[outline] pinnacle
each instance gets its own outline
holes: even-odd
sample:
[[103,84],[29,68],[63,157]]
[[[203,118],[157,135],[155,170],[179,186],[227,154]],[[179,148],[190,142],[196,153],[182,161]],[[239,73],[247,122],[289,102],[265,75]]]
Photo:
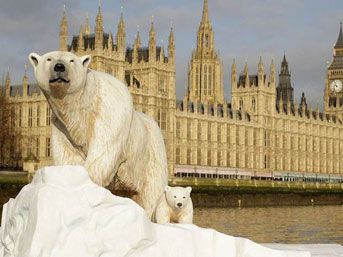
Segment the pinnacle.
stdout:
[[208,0],[204,0],[203,11],[202,19],[202,23],[209,23],[209,17],[208,4]]

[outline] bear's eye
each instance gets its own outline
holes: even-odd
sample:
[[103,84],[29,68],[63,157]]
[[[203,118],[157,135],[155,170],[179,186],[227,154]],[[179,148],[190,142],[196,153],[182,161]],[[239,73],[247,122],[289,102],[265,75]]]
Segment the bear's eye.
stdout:
[[183,199],[187,198],[185,197],[184,195]]
[[75,62],[73,61],[75,60],[70,60],[71,63]]
[[174,198],[177,198],[175,195]]
[[51,58],[48,58],[47,61],[51,61]]

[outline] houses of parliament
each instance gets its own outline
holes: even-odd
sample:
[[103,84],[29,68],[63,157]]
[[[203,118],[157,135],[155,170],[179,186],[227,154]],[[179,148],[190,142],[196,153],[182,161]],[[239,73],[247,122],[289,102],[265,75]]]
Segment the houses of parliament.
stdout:
[[[215,37],[209,14],[208,0],[204,0],[202,15],[197,35],[195,48],[192,52],[188,73],[188,88],[183,100],[176,100],[175,45],[174,33],[171,27],[167,48],[157,44],[157,36],[152,21],[149,33],[149,41],[147,46],[143,45],[138,31],[133,45],[128,47],[126,41],[125,17],[121,14],[115,35],[104,30],[102,11],[99,5],[93,32],[88,17],[77,35],[69,42],[68,20],[65,10],[60,25],[59,44],[60,50],[73,52],[78,55],[90,54],[92,58],[91,68],[111,74],[125,83],[131,92],[136,110],[146,113],[155,119],[162,131],[166,147],[170,177],[179,177],[192,176],[204,178],[243,178],[247,177],[291,179],[302,178],[306,180],[342,178],[343,172],[343,41],[342,24],[334,49],[333,60],[327,71],[324,98],[324,111],[320,112],[318,107],[314,108],[308,105],[304,93],[299,103],[294,99],[291,77],[286,56],[282,60],[279,75],[273,61],[267,66],[260,57],[257,71],[250,72],[247,63],[242,71],[238,71],[234,61],[231,68],[231,104],[224,98],[223,69],[219,53],[215,47]],[[12,85],[9,72],[6,77],[1,91],[7,107],[9,133],[3,139],[0,151],[0,168],[22,168],[25,161],[34,161],[37,168],[52,164],[51,151],[51,111],[43,95],[37,85],[29,83],[26,71],[21,85]]]

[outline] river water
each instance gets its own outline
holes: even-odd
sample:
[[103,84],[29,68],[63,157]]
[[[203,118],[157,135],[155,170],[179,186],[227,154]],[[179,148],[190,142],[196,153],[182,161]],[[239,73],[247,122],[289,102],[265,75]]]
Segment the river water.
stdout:
[[337,243],[343,245],[343,206],[308,206],[304,207],[265,207],[243,208],[196,208],[194,211],[194,223],[202,227],[207,227],[212,228],[229,235],[245,237],[259,243],[305,243]]

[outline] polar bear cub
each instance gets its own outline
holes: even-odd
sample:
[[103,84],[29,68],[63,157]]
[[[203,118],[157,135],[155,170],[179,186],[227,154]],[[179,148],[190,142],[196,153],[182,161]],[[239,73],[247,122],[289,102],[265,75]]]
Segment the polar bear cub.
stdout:
[[171,222],[174,223],[193,224],[193,204],[190,195],[192,188],[190,187],[174,187],[166,186],[164,194],[161,196],[158,207],[156,211],[156,218],[157,222],[162,224]]

